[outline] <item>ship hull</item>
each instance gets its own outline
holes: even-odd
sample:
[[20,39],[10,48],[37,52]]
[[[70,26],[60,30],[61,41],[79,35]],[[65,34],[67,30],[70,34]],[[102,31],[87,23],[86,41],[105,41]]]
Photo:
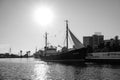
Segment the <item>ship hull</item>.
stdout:
[[66,52],[63,52],[58,55],[42,56],[41,54],[39,57],[36,57],[42,59],[40,60],[49,61],[84,61],[84,60],[86,56],[86,48],[81,48],[83,49],[79,49]]
[[75,62],[84,63],[92,63],[107,64],[105,63],[110,64],[120,64],[120,56],[118,56],[120,53],[120,52],[108,52],[110,53],[106,52],[102,53],[103,52],[98,53],[94,53],[92,54],[96,54],[91,57],[87,56],[87,49],[86,48],[82,48],[82,49],[73,50],[68,52],[64,52],[58,55],[43,56],[40,55],[36,57],[44,61],[51,62],[60,62],[75,63],[73,62],[77,63]]

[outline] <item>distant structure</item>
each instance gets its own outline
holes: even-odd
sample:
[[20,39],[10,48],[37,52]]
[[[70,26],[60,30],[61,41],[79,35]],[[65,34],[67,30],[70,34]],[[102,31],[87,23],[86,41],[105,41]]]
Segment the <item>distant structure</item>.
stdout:
[[93,40],[92,36],[84,36],[83,39],[83,43],[85,47],[89,46],[92,47],[93,45]]
[[115,36],[115,37],[108,40],[104,40],[105,45],[107,45],[111,46],[115,45],[117,45],[115,46],[120,45],[120,41],[118,36]]
[[37,52],[37,48],[36,46],[35,53]]
[[24,51],[20,50],[20,57],[22,57],[22,52]]
[[95,34],[91,37],[93,37],[93,47],[92,45],[93,49],[94,49],[98,47],[98,45],[102,44],[103,42],[104,44],[104,36],[100,34],[100,35]]
[[11,54],[11,48],[9,48],[9,54]]
[[94,49],[98,47],[98,45],[102,44],[103,42],[104,44],[104,37],[105,36],[101,35],[100,31],[98,34],[98,32],[93,35],[91,36],[84,36],[83,38],[83,42],[84,46],[88,47],[87,46],[94,48],[92,49]]
[[32,51],[26,51],[26,54],[22,56],[27,58],[30,57],[30,52]]
[[116,37],[110,39],[104,40],[104,35],[101,35],[101,33],[97,33],[99,32],[95,33],[94,35],[90,36],[84,36],[83,38],[83,42],[84,46],[88,48],[88,52],[111,52],[120,51],[120,40],[118,36],[114,36]]

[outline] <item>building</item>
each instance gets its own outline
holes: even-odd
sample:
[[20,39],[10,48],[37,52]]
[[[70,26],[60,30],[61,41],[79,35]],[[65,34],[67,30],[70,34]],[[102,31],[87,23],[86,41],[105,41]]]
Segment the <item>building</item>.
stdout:
[[104,43],[104,36],[100,34],[95,34],[91,36],[84,36],[83,39],[83,43],[86,47],[89,46],[93,48],[93,49],[98,47],[98,45],[101,45],[99,44]]
[[86,36],[84,37],[83,38],[83,43],[86,48],[88,46],[92,47],[93,45],[93,40],[92,36]]
[[111,46],[116,45],[120,45],[120,41],[118,37],[119,36],[115,36],[115,38],[107,39],[109,40],[104,40],[105,45],[109,44],[107,45]]
[[120,51],[120,38],[119,40],[118,36],[114,36],[116,37],[111,39],[105,40],[104,41],[105,47],[110,51],[114,52],[115,51]]
[[104,36],[102,35],[97,35],[95,34],[92,36],[93,40],[93,48],[97,48],[99,44],[100,45],[102,43],[104,43]]

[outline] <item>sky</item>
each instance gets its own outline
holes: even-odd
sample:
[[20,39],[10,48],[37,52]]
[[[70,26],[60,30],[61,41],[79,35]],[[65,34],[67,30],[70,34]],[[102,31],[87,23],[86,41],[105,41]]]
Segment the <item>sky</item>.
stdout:
[[[45,41],[44,40],[44,36],[45,32],[48,32],[48,40],[51,45],[61,45],[63,46],[65,38],[65,20],[69,20],[69,27],[71,30],[80,41],[83,42],[83,36],[90,36],[94,34],[94,32],[101,32],[105,37],[105,39],[109,39],[112,38],[117,35],[120,36],[120,0],[0,0],[0,53],[9,52],[9,48],[11,48],[13,54],[18,54],[21,49],[24,53],[29,50],[33,53],[34,53],[36,48],[41,50],[44,46]],[[49,24],[44,26],[39,24],[35,22],[34,14],[35,10],[41,6],[41,5],[50,8],[54,15],[53,21]]]

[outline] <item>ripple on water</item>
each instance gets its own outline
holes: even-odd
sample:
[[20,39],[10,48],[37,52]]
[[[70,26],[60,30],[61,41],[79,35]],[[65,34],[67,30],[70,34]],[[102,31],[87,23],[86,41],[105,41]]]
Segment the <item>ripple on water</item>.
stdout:
[[3,59],[5,60],[0,60],[0,80],[119,80],[120,78],[120,67],[118,64],[117,66],[111,65],[102,65],[88,64],[85,66],[78,66],[70,65],[66,65],[55,63],[48,63],[35,59],[14,59],[8,60],[10,59]]
[[20,61],[18,62],[13,62],[7,61],[7,58],[5,63],[5,61],[1,62],[0,63],[0,80],[32,80],[31,75],[33,75],[33,71],[32,70],[33,66],[31,64],[25,63],[21,63]]

